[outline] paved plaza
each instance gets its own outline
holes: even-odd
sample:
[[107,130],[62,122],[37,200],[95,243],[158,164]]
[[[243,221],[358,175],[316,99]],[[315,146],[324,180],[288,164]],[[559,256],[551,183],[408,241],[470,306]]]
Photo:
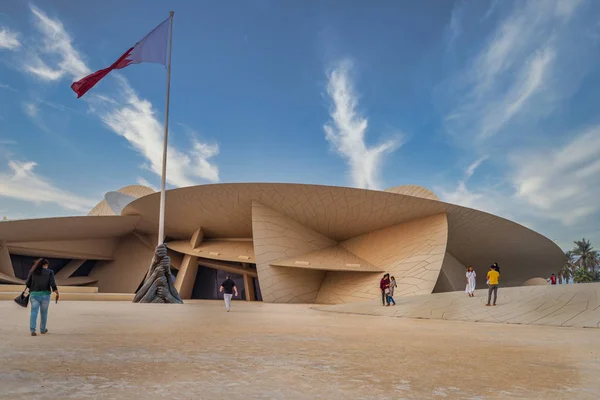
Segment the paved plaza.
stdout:
[[316,399],[596,399],[600,384],[597,378],[600,373],[600,335],[597,329],[570,328],[394,318],[321,312],[304,305],[293,305],[234,302],[232,313],[225,313],[220,301],[191,302],[184,305],[144,305],[125,302],[64,302],[51,305],[48,336],[28,336],[28,312],[6,300],[0,303],[0,395],[1,399]]

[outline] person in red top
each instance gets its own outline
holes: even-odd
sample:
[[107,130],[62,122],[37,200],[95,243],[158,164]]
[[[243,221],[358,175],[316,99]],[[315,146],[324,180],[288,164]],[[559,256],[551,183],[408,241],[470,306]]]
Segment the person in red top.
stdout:
[[557,278],[554,273],[553,273],[550,278],[550,281],[551,285],[556,285],[557,283]]
[[387,296],[384,289],[389,288],[390,285],[389,274],[386,273],[383,277],[380,282],[380,287],[382,298],[382,305],[385,306],[386,304]]

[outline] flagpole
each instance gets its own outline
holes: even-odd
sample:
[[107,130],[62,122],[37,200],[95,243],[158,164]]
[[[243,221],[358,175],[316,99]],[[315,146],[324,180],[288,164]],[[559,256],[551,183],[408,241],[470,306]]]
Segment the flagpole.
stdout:
[[165,221],[165,201],[166,173],[168,142],[168,130],[169,112],[170,90],[171,66],[172,40],[172,32],[174,11],[170,11],[169,42],[168,53],[167,72],[166,95],[166,106],[164,126],[164,135],[163,152],[162,165],[161,188],[160,201],[159,222],[158,245],[162,244],[164,240]]

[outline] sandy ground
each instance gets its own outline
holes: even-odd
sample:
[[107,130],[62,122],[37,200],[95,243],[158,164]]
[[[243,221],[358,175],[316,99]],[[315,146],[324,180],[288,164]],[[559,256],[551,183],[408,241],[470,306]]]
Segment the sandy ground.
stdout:
[[600,388],[600,335],[597,329],[545,327],[378,317],[325,313],[311,309],[307,306],[235,302],[233,311],[226,314],[220,302],[199,302],[183,305],[140,305],[112,302],[67,302],[51,305],[48,336],[30,337],[28,330],[28,312],[7,301],[0,303],[0,399],[335,399],[597,399]]

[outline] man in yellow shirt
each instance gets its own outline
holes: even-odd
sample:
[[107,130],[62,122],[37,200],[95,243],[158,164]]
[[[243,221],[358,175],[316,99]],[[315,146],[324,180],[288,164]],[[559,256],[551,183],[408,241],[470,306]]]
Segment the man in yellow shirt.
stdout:
[[500,273],[495,269],[496,263],[490,267],[490,270],[487,275],[488,285],[489,283],[488,300],[486,306],[490,306],[490,304],[492,293],[494,294],[493,304],[491,305],[495,306],[496,305],[498,286]]

